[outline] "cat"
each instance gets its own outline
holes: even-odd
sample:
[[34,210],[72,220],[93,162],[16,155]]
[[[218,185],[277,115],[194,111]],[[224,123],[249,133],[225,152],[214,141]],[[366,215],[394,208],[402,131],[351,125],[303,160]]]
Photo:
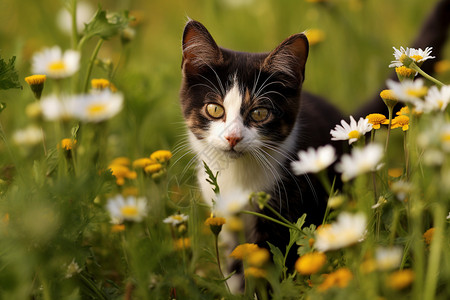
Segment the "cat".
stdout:
[[[184,29],[182,43],[182,82],[180,92],[181,109],[188,128],[189,141],[199,163],[197,176],[204,200],[211,204],[214,194],[203,167],[203,161],[211,168],[214,174],[218,171],[218,183],[223,197],[233,197],[234,193],[247,195],[252,192],[264,191],[271,195],[269,205],[293,223],[306,212],[306,224],[321,224],[327,204],[327,193],[313,174],[294,176],[290,168],[290,163],[297,159],[297,152],[311,147],[315,148],[331,143],[339,156],[344,151],[343,143],[330,141],[330,130],[344,118],[341,112],[322,98],[302,90],[309,47],[307,37],[301,33],[290,36],[269,53],[255,53],[239,52],[219,47],[207,29],[199,21],[189,20]],[[436,60],[428,62],[422,67],[429,71],[440,56],[447,34],[447,29],[450,18],[449,0],[439,2],[427,20],[412,47],[416,48],[432,46]],[[261,218],[252,218],[246,225],[246,241],[254,243],[266,248],[268,242],[284,250],[289,240],[289,231],[280,226]],[[386,108],[377,94],[353,115],[358,117],[377,112],[385,113]],[[296,252],[291,251],[287,264],[293,264]],[[330,180],[334,178],[333,167],[329,169]],[[269,210],[263,208],[262,213],[272,215]]]

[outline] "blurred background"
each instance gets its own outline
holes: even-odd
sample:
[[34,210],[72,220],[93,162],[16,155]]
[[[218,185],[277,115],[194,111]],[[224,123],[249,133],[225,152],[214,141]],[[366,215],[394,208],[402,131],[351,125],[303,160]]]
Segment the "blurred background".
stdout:
[[[377,92],[390,72],[388,66],[393,57],[393,47],[409,46],[426,16],[437,1],[405,0],[341,0],[337,1],[267,0],[151,0],[101,1],[79,1],[80,6],[88,7],[88,15],[94,13],[98,5],[109,12],[127,10],[137,19],[134,23],[135,37],[124,48],[117,37],[105,42],[98,57],[118,67],[113,82],[125,95],[127,106],[125,114],[115,120],[120,124],[116,129],[127,131],[131,143],[121,144],[131,149],[120,149],[116,152],[126,151],[139,155],[161,147],[173,148],[185,130],[183,126],[178,101],[178,93],[181,76],[181,37],[184,25],[188,18],[199,20],[207,27],[219,45],[236,50],[262,52],[271,50],[288,36],[295,33],[310,30],[312,44],[306,70],[305,89],[324,96],[346,113],[352,113],[370,96]],[[5,92],[0,94],[11,110],[20,112],[32,98],[23,78],[30,75],[30,60],[33,54],[43,48],[58,45],[65,49],[71,48],[71,38],[62,28],[59,19],[66,2],[61,0],[22,1],[2,0],[0,4],[0,54],[2,58],[17,57],[16,65],[24,89]],[[5,129],[25,125],[27,120],[23,113],[3,114]],[[85,64],[96,43],[93,39],[86,48],[83,59]],[[94,67],[93,78],[107,76],[101,68]],[[448,78],[448,72],[437,77],[443,79]],[[85,70],[85,65],[81,68],[81,75]],[[450,56],[447,48],[445,57]]]

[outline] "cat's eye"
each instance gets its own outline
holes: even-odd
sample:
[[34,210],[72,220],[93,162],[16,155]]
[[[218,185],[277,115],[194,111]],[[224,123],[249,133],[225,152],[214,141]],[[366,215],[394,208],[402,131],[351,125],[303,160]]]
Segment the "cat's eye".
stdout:
[[207,103],[206,110],[207,114],[211,117],[217,119],[223,117],[224,113],[224,108],[220,105],[212,103],[208,104]]
[[269,110],[265,108],[257,108],[253,110],[252,110],[250,114],[252,120],[256,122],[261,122],[266,120],[269,116]]

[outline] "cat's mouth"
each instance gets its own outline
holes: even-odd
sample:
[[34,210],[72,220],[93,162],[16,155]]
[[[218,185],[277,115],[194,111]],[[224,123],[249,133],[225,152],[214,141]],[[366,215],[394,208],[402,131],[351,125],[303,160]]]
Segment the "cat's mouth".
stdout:
[[244,153],[242,152],[237,151],[233,149],[229,149],[231,150],[226,150],[224,151],[225,155],[229,157],[229,158],[236,159],[244,155]]

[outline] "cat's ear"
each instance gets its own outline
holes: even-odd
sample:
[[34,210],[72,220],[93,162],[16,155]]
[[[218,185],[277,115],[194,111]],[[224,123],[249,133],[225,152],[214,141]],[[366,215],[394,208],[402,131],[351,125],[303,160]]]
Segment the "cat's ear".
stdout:
[[186,24],[183,35],[182,47],[183,55],[182,68],[184,72],[193,73],[197,73],[204,67],[222,61],[222,55],[220,50],[213,38],[206,28],[199,22],[192,20]]
[[300,83],[304,80],[305,65],[308,56],[309,46],[308,40],[304,34],[300,33],[291,36],[282,42],[278,47],[268,54],[263,64],[263,68],[269,71],[284,74],[296,80]]

